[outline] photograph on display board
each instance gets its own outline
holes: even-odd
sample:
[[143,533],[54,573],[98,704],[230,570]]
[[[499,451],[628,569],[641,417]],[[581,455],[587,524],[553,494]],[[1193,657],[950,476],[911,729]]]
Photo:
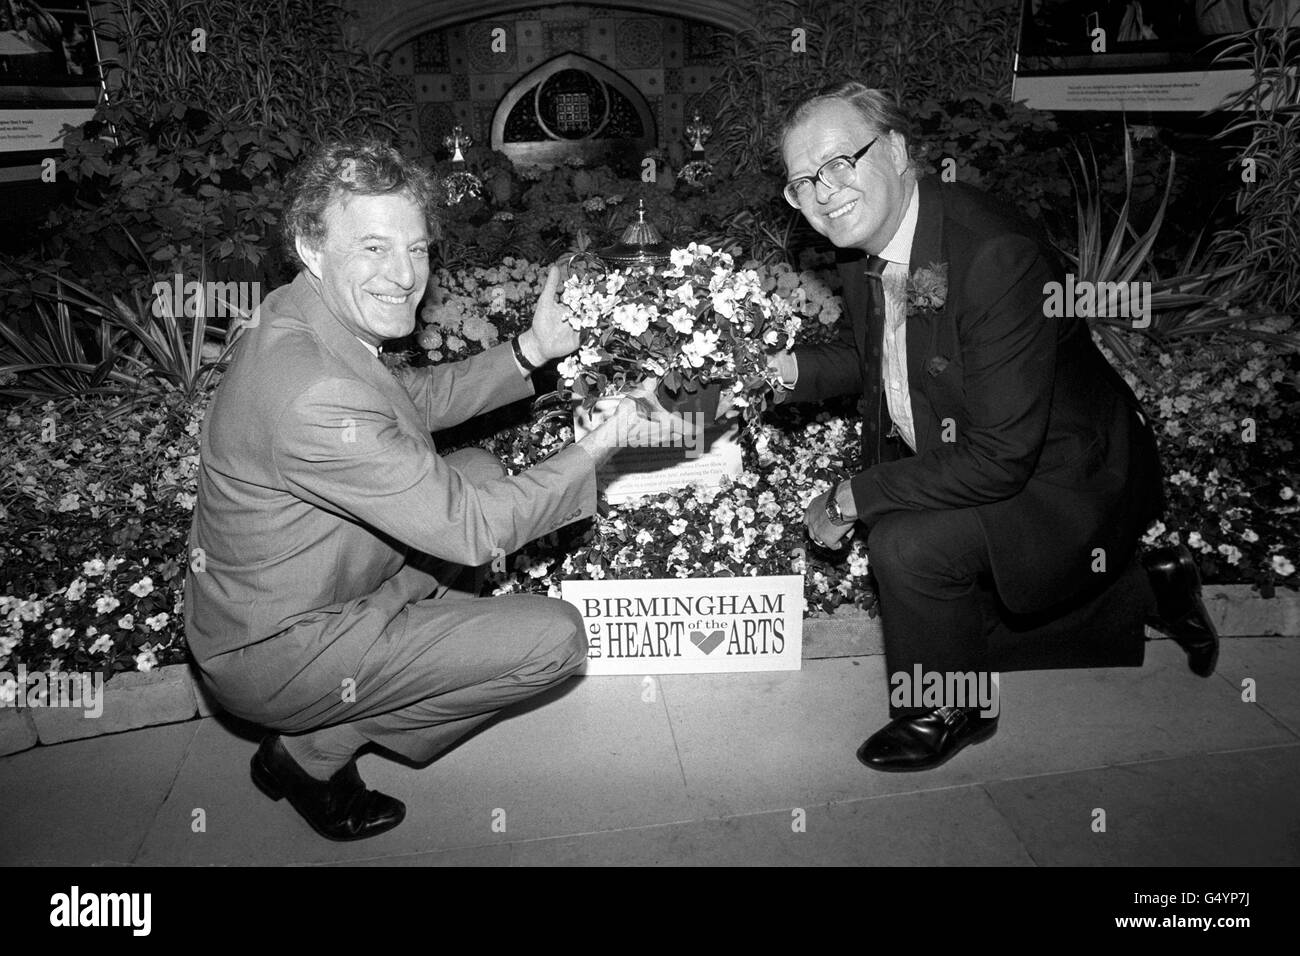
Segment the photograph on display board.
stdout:
[[87,5],[42,6],[28,0],[0,0],[0,153],[9,153],[8,162],[25,161],[57,149],[64,125],[75,125],[90,119],[101,88],[91,16]]
[[1023,0],[1015,74],[1015,98],[1025,100],[1031,107],[1047,109],[1134,109],[1182,111],[1212,109],[1250,81],[1246,71],[1216,58],[1224,46],[1223,38],[1281,19],[1300,24],[1300,0],[1058,0]]

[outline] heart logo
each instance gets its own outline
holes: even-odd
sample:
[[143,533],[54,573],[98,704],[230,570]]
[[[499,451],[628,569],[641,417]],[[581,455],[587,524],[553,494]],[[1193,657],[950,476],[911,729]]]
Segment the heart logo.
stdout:
[[707,636],[701,631],[695,630],[691,631],[690,636],[691,643],[708,655],[724,641],[724,630],[712,630]]

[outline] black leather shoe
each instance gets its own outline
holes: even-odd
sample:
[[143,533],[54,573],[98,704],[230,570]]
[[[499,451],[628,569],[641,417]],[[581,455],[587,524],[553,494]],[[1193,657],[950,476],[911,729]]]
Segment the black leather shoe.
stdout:
[[396,827],[404,819],[405,807],[402,802],[381,793],[367,789],[359,775],[354,759],[327,781],[320,781],[304,771],[284,748],[278,735],[265,737],[251,761],[251,775],[256,786],[274,801],[286,796],[290,803],[319,834],[331,840],[344,841],[364,839]]
[[1157,616],[1150,624],[1170,636],[1186,651],[1190,669],[1199,676],[1208,677],[1214,672],[1219,653],[1219,638],[1203,602],[1199,574],[1192,553],[1184,546],[1158,548],[1143,555],[1143,562],[1157,600]]
[[889,772],[923,771],[940,766],[969,744],[985,741],[997,732],[997,717],[980,717],[978,708],[943,707],[921,714],[896,718],[866,741],[857,752],[858,759],[869,768]]

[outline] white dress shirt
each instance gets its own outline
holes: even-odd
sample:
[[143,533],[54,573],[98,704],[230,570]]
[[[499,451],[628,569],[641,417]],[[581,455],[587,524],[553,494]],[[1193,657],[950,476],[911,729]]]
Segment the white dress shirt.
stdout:
[[356,335],[357,340],[366,347],[369,352],[377,358],[379,357],[380,351],[379,347],[375,346],[367,341]]
[[885,324],[882,351],[882,383],[890,416],[899,434],[911,449],[915,451],[915,428],[909,390],[906,341],[906,286],[909,274],[910,258],[919,209],[919,191],[914,183],[907,208],[897,231],[879,256],[886,261],[881,277],[885,295]]

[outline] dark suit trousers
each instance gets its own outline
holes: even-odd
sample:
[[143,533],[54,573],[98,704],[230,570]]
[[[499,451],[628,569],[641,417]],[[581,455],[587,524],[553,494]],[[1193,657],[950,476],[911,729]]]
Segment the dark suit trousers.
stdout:
[[[993,581],[986,538],[974,508],[939,511],[904,511],[888,514],[870,529],[868,544],[872,572],[877,584],[888,674],[913,674],[918,664],[922,672],[967,673],[1105,666],[1139,666],[1143,663],[1145,618],[1154,607],[1154,599],[1139,560],[1134,555],[1115,573],[1098,574],[1094,584],[1072,600],[1031,616],[1011,614],[1000,601]],[[891,718],[926,709],[891,706]]]

